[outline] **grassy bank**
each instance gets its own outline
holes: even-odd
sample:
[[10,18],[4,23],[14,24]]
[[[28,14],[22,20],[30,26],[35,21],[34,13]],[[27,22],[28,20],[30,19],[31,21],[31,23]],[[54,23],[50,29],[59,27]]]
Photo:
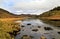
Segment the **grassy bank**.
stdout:
[[5,22],[12,21],[22,20],[26,18],[0,18],[0,21],[4,21],[2,22],[7,21]]
[[[8,18],[10,19],[6,18],[4,19],[0,19],[0,39],[14,39],[15,35],[19,33],[18,32],[21,28],[20,27],[20,23],[16,23],[13,21],[17,20],[20,20],[20,18],[16,19],[18,18],[14,19],[16,18]],[[21,20],[22,20],[22,19],[21,18]]]
[[45,23],[58,27],[60,27],[60,21],[58,20],[51,20],[43,19],[39,19],[41,20]]

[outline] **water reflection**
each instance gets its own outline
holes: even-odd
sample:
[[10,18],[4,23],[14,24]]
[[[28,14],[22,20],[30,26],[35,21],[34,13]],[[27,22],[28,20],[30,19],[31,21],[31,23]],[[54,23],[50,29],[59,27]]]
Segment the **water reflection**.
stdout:
[[[42,39],[44,37],[45,39],[53,39],[54,37],[55,39],[60,39],[60,35],[58,34],[57,31],[60,31],[58,28],[53,27],[52,25],[48,25],[48,24],[43,23],[41,20],[38,19],[30,19],[30,20],[25,20],[21,22],[21,27],[22,29],[21,29],[20,34],[15,37],[15,39],[21,39],[23,35],[24,36],[24,35],[29,35],[27,37],[32,36],[33,38],[30,39]],[[48,28],[45,27],[48,27]],[[47,30],[46,30],[47,29]],[[26,36],[25,36],[26,37]],[[27,39],[27,38],[26,39]]]

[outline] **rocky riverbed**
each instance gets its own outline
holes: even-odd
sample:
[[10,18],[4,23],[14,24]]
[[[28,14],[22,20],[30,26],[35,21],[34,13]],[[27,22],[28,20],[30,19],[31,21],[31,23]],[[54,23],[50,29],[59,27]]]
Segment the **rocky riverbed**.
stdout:
[[21,27],[20,25],[21,29],[20,34],[19,34],[14,38],[17,39],[60,39],[60,29],[57,27],[55,27],[51,25],[44,23],[42,23],[44,22],[38,19],[29,19],[31,20],[26,20],[20,21],[21,23]]

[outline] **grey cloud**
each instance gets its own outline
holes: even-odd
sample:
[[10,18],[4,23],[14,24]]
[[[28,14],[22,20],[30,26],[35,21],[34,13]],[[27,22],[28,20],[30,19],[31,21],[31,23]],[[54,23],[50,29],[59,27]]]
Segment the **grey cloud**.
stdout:
[[60,0],[46,0],[41,2],[39,1],[34,1],[27,3],[29,2],[17,2],[14,7],[16,8],[25,9],[46,9],[44,8],[48,9],[46,8],[52,8],[59,5],[60,4]]
[[[15,14],[23,14],[21,13],[26,14],[40,14],[51,9],[55,7],[60,6],[60,0],[41,0],[43,1],[37,0],[32,0],[28,2],[24,1],[26,2],[22,1],[24,2],[20,2],[16,0],[17,1],[14,0],[14,6],[9,7],[9,5],[6,9],[8,8],[9,11],[14,13]],[[4,1],[0,0],[0,4]],[[7,1],[8,3],[10,2],[8,1]],[[2,6],[4,8],[6,7],[4,7]],[[7,0],[5,0],[5,1],[6,1]],[[10,10],[10,8],[11,8],[11,9]],[[1,6],[0,6],[0,7],[1,7]]]

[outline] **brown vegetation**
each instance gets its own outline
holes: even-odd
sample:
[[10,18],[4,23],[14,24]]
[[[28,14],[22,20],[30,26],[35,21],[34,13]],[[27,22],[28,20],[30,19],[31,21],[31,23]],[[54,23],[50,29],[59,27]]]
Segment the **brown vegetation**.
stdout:
[[13,22],[9,22],[11,21],[6,22],[0,21],[0,39],[10,39],[14,38],[15,34],[16,36],[17,34],[20,30],[20,24]]
[[10,13],[11,12],[5,11],[7,10],[0,9],[0,39],[15,39],[13,38],[17,35],[21,28],[20,27],[20,23],[16,23],[13,21],[22,20],[24,19],[24,17],[22,18],[18,18],[18,16]]
[[57,7],[51,10],[44,13],[39,16],[39,19],[41,19],[46,23],[52,24],[52,25],[56,26],[60,26],[60,6],[58,7]]

